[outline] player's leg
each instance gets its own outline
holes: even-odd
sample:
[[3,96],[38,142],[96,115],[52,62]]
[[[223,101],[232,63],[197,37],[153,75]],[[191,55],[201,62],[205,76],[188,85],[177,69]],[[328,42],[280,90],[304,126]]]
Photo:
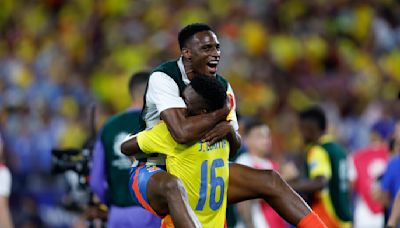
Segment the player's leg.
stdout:
[[131,176],[130,189],[135,200],[142,206],[154,214],[163,217],[169,214],[171,217],[175,227],[200,227],[200,223],[195,214],[189,205],[187,194],[182,182],[176,177],[155,166],[148,167],[144,166],[140,166],[134,170]]
[[228,191],[228,203],[235,203],[246,200],[260,198],[265,200],[272,208],[286,220],[296,226],[300,221],[303,218],[311,212],[311,210],[301,197],[286,183],[276,171],[270,170],[259,170],[235,163],[230,163],[230,171]]
[[201,227],[200,223],[191,207],[190,207],[186,190],[181,180],[175,176],[163,171],[164,172],[159,172],[152,176],[149,181],[147,187],[147,195],[149,199],[151,206],[158,212],[164,213],[168,213],[171,217],[175,227]]

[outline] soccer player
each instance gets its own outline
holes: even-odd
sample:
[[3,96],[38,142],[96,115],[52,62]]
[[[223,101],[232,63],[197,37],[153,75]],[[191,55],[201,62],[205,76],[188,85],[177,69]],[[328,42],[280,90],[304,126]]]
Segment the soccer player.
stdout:
[[306,155],[307,169],[307,173],[308,179],[303,179],[290,185],[299,192],[312,194],[312,199],[311,208],[315,211],[326,225],[330,228],[340,228],[351,227],[351,218],[349,194],[348,189],[346,153],[342,147],[332,140],[332,137],[325,134],[326,126],[327,125],[325,115],[321,108],[317,107],[312,107],[305,110],[300,113],[300,130],[302,134],[304,142],[307,147]]
[[[162,121],[149,130],[141,131],[138,135],[123,143],[121,147],[122,151],[125,155],[131,156],[139,152],[154,153],[157,151],[166,155],[166,167],[169,173],[179,178],[183,183],[187,191],[190,207],[194,210],[200,222],[202,227],[223,227],[225,221],[227,198],[227,185],[229,170],[228,165],[228,161],[230,146],[226,139],[221,140],[209,147],[206,142],[198,141],[183,145],[175,142],[167,128],[166,124]],[[186,88],[183,93],[183,97],[187,106],[187,113],[191,116],[209,112],[226,106],[226,93],[224,88],[215,78],[204,76],[196,76]],[[132,178],[130,184],[136,194],[132,194],[137,202],[143,201],[143,197],[138,190],[141,187],[136,179]],[[151,171],[155,166],[144,166],[142,165],[131,170],[132,175],[136,172],[138,176],[147,174],[146,169]],[[147,195],[148,201],[157,203],[159,207],[168,208],[168,203],[153,195]],[[236,150],[239,148],[232,148],[231,149]]]
[[[228,114],[230,110],[225,107],[212,112],[194,116],[188,116],[186,106],[181,96],[183,90],[195,76],[194,72],[217,78],[224,86],[231,100],[231,106],[235,109],[235,102],[232,89],[228,82],[221,76],[216,74],[220,56],[220,46],[216,35],[208,25],[195,23],[187,26],[179,32],[178,39],[181,52],[181,57],[177,60],[166,62],[155,69],[149,78],[142,115],[144,121],[143,126],[148,129],[154,127],[162,118],[175,141],[181,144],[185,144],[202,139],[211,145],[230,134],[234,140],[230,146],[237,148],[240,144],[240,137],[237,132],[238,128],[235,110]],[[285,219],[292,224],[301,226],[306,222],[318,224],[319,219],[310,209],[307,205],[282,179],[278,173],[272,170],[258,170],[238,164],[231,164],[229,167],[230,171],[227,198],[229,203],[234,203],[250,199],[262,198],[268,203]],[[161,170],[160,173],[164,173],[161,178],[152,177],[144,179],[142,184],[147,186],[147,194],[154,194],[162,196],[166,199],[171,196],[172,192],[177,193],[181,190],[180,184],[177,178]],[[172,218],[176,226],[177,216],[185,218],[188,223],[185,227],[190,227],[194,225],[189,212],[182,211],[186,207],[182,203],[179,211],[177,208],[168,208]],[[160,156],[147,158],[147,165],[165,165],[165,157]],[[167,186],[172,191],[166,191],[162,186]],[[173,207],[178,207],[180,203],[174,203]],[[137,181],[141,182],[139,176]],[[151,201],[149,206],[153,207]]]
[[90,178],[90,185],[94,193],[99,197],[101,201],[109,206],[108,227],[145,227],[152,228],[160,227],[161,221],[158,217],[152,214],[134,202],[127,187],[129,180],[129,172],[131,165],[129,158],[122,154],[120,150],[120,145],[125,138],[130,133],[137,133],[139,129],[139,121],[145,88],[150,72],[139,72],[132,75],[128,84],[129,93],[132,101],[131,106],[128,110],[110,117],[103,126],[99,134],[95,145]]

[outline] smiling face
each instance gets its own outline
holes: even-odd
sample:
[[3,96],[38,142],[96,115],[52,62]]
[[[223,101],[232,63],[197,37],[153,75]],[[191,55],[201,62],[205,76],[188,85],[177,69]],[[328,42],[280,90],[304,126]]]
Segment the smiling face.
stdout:
[[200,74],[210,76],[215,75],[217,71],[217,67],[220,59],[220,45],[216,35],[211,31],[202,31],[193,35],[193,36],[182,49],[182,54],[191,64],[192,70]]

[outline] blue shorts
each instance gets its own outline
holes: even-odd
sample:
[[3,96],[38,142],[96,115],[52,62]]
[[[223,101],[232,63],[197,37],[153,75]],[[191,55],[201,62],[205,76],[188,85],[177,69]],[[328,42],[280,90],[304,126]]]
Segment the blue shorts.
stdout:
[[147,210],[156,215],[159,216],[151,207],[147,196],[147,186],[151,176],[159,172],[166,172],[160,167],[156,166],[152,166],[140,165],[141,166],[133,167],[130,171],[130,175],[129,188],[131,195],[136,203],[140,205]]

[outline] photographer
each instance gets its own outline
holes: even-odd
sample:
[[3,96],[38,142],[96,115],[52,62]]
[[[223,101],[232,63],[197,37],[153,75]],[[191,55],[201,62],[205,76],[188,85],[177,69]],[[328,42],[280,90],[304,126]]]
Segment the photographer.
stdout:
[[95,194],[99,197],[101,201],[109,206],[108,223],[108,227],[160,227],[160,219],[134,203],[128,190],[129,172],[131,165],[131,161],[120,152],[120,145],[125,137],[130,133],[134,132],[137,133],[139,129],[139,121],[143,99],[144,90],[149,76],[149,72],[140,72],[135,74],[130,78],[129,85],[129,93],[132,99],[132,106],[126,111],[113,116],[106,121],[99,134],[94,148],[93,161],[90,178],[90,186]]

